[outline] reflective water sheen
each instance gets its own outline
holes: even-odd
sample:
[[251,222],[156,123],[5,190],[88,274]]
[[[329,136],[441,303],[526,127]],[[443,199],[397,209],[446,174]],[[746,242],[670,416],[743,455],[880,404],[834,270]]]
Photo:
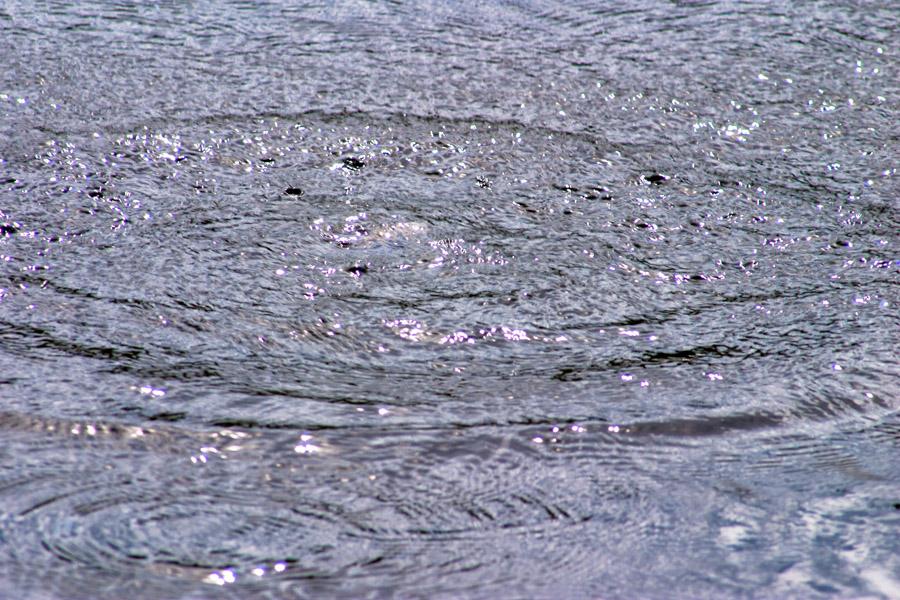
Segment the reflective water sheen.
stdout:
[[900,254],[900,142],[900,16],[893,2],[730,3],[724,2],[389,2],[11,2],[0,6],[0,458],[0,596],[19,599],[420,597],[425,598],[900,598]]

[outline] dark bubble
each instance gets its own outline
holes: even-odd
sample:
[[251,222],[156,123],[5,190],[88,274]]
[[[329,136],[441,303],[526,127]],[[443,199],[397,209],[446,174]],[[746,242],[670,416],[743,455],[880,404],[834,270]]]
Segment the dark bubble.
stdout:
[[368,272],[368,266],[364,265],[353,265],[346,268],[345,271],[355,276],[359,276]]
[[353,157],[347,157],[341,160],[345,168],[355,171],[361,170],[365,165],[365,161],[359,158]]
[[659,185],[665,183],[669,180],[668,176],[657,173],[652,174],[644,176],[644,179],[652,184]]
[[22,226],[18,223],[12,222],[7,222],[0,224],[0,235],[4,236],[8,236],[13,235],[20,232]]

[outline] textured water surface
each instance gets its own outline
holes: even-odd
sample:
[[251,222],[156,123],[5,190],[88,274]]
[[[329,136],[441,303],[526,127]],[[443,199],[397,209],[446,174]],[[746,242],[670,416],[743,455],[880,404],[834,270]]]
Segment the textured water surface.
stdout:
[[900,292],[898,157],[900,153],[900,16],[892,2],[815,2],[792,6],[724,2],[470,3],[106,2],[6,2],[0,10],[0,513],[0,596],[32,599],[413,597],[530,598],[900,597]]

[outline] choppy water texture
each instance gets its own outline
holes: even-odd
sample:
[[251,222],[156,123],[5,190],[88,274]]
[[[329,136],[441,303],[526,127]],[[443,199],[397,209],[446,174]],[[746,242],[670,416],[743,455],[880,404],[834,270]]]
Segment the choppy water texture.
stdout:
[[0,7],[0,596],[19,599],[420,597],[425,598],[544,598],[900,597],[900,254],[900,128],[900,15],[894,2],[729,3],[379,2],[27,2],[13,0]]

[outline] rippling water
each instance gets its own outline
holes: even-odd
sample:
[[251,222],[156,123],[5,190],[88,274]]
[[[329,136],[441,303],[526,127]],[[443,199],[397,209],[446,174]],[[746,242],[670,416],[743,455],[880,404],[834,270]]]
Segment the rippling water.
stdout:
[[12,2],[0,7],[0,494],[0,596],[12,598],[232,598],[409,597],[536,598],[900,597],[900,292],[898,157],[900,153],[900,16],[893,2],[814,2],[797,5],[703,2],[554,3],[346,2],[299,6],[286,2]]

